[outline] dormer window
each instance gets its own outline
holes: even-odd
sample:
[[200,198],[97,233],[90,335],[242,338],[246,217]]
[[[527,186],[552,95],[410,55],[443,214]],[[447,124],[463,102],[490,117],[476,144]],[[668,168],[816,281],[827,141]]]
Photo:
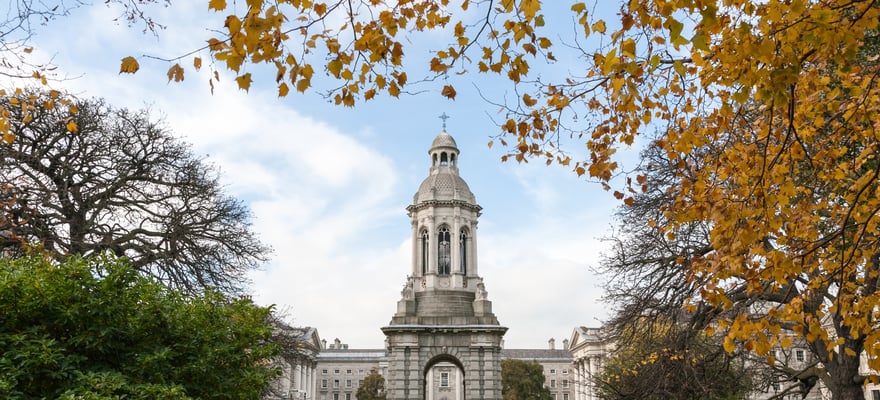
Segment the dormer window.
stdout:
[[438,275],[449,275],[451,271],[451,250],[450,233],[447,227],[445,226],[440,228],[438,235]]

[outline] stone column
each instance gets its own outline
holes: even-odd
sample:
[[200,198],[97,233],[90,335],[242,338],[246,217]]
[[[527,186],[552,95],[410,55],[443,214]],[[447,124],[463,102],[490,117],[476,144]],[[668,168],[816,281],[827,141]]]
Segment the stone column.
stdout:
[[[592,357],[590,360],[590,365],[591,377],[596,377],[599,373],[599,357]],[[594,385],[590,385],[590,390],[591,398],[594,398],[596,395],[594,388]]]
[[437,263],[439,237],[436,228],[436,224],[435,217],[432,216],[428,226],[429,232],[429,239],[430,237],[428,248],[429,252],[428,263],[428,273],[436,274],[438,270],[438,261]]
[[420,238],[418,234],[418,222],[414,214],[414,218],[412,222],[412,273],[411,271],[412,276],[421,276],[420,249]]
[[471,242],[470,251],[471,263],[469,263],[468,272],[468,276],[478,276],[478,268],[479,262],[478,262],[477,225],[478,221],[474,220],[472,224],[472,229],[470,233]]
[[450,247],[451,245],[450,254],[451,256],[450,275],[454,276],[458,273],[460,273],[461,267],[460,261],[461,257],[460,250],[461,250],[460,241],[460,225],[461,216],[460,213],[460,208],[455,208],[453,211],[453,220],[450,235]]

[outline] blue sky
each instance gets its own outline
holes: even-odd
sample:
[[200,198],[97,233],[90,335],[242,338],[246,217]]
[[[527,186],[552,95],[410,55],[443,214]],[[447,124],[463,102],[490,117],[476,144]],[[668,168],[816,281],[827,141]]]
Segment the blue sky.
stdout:
[[[206,73],[188,70],[184,83],[166,83],[167,63],[140,58],[141,70],[135,76],[117,74],[122,56],[174,56],[199,47],[209,36],[208,23],[222,22],[222,16],[205,12],[207,1],[176,1],[171,7],[151,7],[147,11],[167,27],[158,38],[112,22],[120,11],[100,4],[83,8],[36,31],[34,59],[51,59],[70,79],[52,86],[71,90],[81,96],[103,97],[118,106],[153,109],[153,116],[165,118],[168,128],[221,169],[229,193],[247,202],[254,213],[254,230],[275,249],[271,262],[251,275],[253,296],[259,304],[274,304],[287,311],[294,325],[314,326],[327,341],[337,338],[357,348],[381,348],[384,338],[379,328],[389,323],[410,265],[410,224],[405,209],[429,169],[428,146],[441,129],[440,113],[448,113],[447,129],[461,149],[460,172],[484,209],[477,234],[479,267],[500,322],[509,328],[504,340],[507,348],[544,348],[549,338],[566,339],[576,325],[598,326],[610,307],[600,302],[600,280],[590,272],[606,245],[599,239],[609,234],[616,200],[597,184],[584,181],[564,167],[500,162],[503,148],[486,146],[491,136],[497,133],[498,108],[481,98],[477,90],[495,100],[509,95],[511,87],[492,77],[471,75],[452,77],[459,94],[453,102],[439,96],[443,81],[419,85],[420,94],[393,99],[382,98],[350,108],[335,106],[313,92],[279,99],[269,82],[273,74],[260,75],[248,94],[238,90],[227,73],[211,95]],[[430,34],[407,53],[412,66],[411,78],[426,70],[427,58],[417,47],[446,42],[440,34]],[[576,62],[560,58],[556,72],[580,67]]]

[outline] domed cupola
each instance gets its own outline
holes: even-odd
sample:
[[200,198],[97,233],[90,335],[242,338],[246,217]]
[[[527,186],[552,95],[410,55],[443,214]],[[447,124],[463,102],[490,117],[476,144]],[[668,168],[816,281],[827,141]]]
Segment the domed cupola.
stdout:
[[[431,161],[428,177],[421,183],[412,204],[406,208],[412,221],[413,244],[412,273],[414,292],[438,290],[444,291],[453,290],[466,292],[469,299],[460,305],[470,310],[478,286],[482,281],[477,272],[476,240],[478,219],[482,210],[466,182],[459,175],[459,150],[453,137],[444,131],[434,138],[428,153]],[[449,304],[460,304],[450,301],[444,301],[445,306],[433,311],[445,313],[456,312]]]
[[476,205],[476,199],[466,183],[458,174],[458,161],[459,151],[454,138],[445,131],[438,134],[433,141],[429,152],[431,163],[430,174],[421,184],[413,199],[414,205],[429,201],[444,201],[457,200]]

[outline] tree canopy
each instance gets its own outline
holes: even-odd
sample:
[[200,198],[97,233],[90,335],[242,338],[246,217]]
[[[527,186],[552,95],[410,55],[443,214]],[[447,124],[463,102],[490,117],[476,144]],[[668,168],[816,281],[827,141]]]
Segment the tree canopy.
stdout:
[[364,379],[362,384],[358,388],[356,394],[356,398],[360,400],[386,400],[385,387],[385,378],[374,368]]
[[540,363],[533,361],[527,361],[515,359],[503,359],[501,363],[502,395],[504,400],[548,400],[552,399],[552,395],[548,388],[544,387],[545,376],[544,378],[543,367]]
[[[224,192],[217,169],[192,153],[188,145],[172,135],[162,123],[153,120],[147,110],[132,111],[111,106],[99,99],[78,99],[70,105],[78,110],[73,114],[65,107],[45,107],[57,96],[50,92],[34,92],[18,96],[0,97],[0,104],[10,109],[12,115],[28,122],[11,127],[17,140],[0,148],[0,192],[5,200],[0,206],[5,218],[0,218],[0,248],[8,249],[37,244],[56,257],[72,254],[93,254],[108,250],[119,256],[128,256],[133,267],[176,287],[192,290],[211,288],[232,292],[241,290],[245,273],[264,261],[269,249],[258,240],[250,227],[250,213],[246,206]],[[34,105],[25,116],[23,110],[14,106],[26,101],[20,97],[29,97]],[[67,123],[76,123],[78,134],[68,132]]]
[[[598,397],[605,400],[648,399],[745,399],[756,385],[752,380],[760,376],[752,371],[745,358],[728,353],[723,349],[720,338],[707,336],[701,331],[694,332],[667,319],[641,318],[619,332],[618,346],[605,361],[599,376],[593,378],[593,383],[597,389]],[[752,365],[760,370],[762,365]]]
[[271,341],[270,308],[256,306],[247,298],[229,297],[213,292],[192,295],[170,289],[153,279],[140,274],[124,260],[105,254],[88,257],[71,257],[56,261],[39,253],[16,259],[0,258],[0,306],[4,311],[0,317],[0,391],[9,399],[57,398],[62,399],[109,399],[113,398],[185,400],[202,399],[258,398],[279,373],[267,361],[278,355],[278,345]]

